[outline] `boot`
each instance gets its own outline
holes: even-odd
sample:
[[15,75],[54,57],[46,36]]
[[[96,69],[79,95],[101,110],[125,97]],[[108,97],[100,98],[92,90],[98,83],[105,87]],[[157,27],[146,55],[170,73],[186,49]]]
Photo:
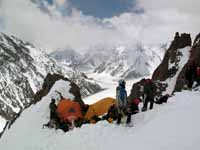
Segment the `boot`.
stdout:
[[146,111],[147,109],[148,108],[144,107],[142,108],[142,112]]

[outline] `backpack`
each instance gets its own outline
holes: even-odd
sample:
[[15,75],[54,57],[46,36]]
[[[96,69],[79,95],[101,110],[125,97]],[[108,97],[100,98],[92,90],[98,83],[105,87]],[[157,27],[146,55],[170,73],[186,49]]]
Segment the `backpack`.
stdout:
[[137,98],[136,97],[133,101],[134,104],[138,106],[140,102],[141,101]]
[[200,67],[197,67],[196,70],[197,77],[200,77]]

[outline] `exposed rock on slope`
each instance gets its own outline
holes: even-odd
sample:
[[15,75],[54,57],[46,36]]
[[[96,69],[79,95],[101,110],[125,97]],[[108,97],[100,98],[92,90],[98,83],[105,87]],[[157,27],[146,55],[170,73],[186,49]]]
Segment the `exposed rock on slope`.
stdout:
[[191,46],[191,39],[190,34],[181,34],[181,36],[180,37],[178,32],[177,32],[174,39],[171,44],[168,50],[167,50],[162,62],[161,63],[154,72],[152,78],[154,80],[164,81],[168,78],[174,76],[177,70],[176,66],[169,67],[171,66],[168,65],[172,64],[176,64],[181,60],[177,58],[180,56],[181,58],[181,54],[178,50],[188,46]]
[[47,95],[55,83],[56,81],[61,80],[68,81],[70,82],[70,87],[71,87],[69,91],[70,93],[74,95],[74,100],[80,103],[80,104],[84,104],[83,100],[82,100],[80,92],[80,88],[74,83],[69,81],[70,80],[69,79],[64,77],[64,76],[57,74],[48,74],[46,78],[45,77],[44,82],[42,88],[42,89],[37,92],[34,97],[35,98],[35,102],[37,102],[41,100],[42,98],[43,97]]
[[[174,90],[177,91],[177,87],[182,88],[183,88],[184,84],[180,86],[177,86],[182,82],[185,80],[179,77],[184,75],[184,69],[189,60],[191,47],[190,47],[192,43],[191,40],[190,34],[181,34],[179,37],[179,33],[176,33],[175,37],[167,51],[161,63],[154,72],[152,78],[152,79],[157,86],[158,88],[156,95],[161,95],[166,93],[171,94]],[[144,82],[142,79],[141,81],[133,85],[133,87],[130,95],[129,98],[132,99],[135,97],[139,97],[142,96],[142,91],[141,93],[140,88],[143,86]]]
[[186,83],[183,81],[185,81],[185,77],[184,75],[186,70],[187,64],[188,66],[190,62],[193,61],[195,62],[197,66],[200,66],[200,32],[196,37],[194,41],[193,45],[190,51],[190,56],[188,61],[185,65],[178,77],[177,80],[176,85],[174,91],[181,91],[184,87]]

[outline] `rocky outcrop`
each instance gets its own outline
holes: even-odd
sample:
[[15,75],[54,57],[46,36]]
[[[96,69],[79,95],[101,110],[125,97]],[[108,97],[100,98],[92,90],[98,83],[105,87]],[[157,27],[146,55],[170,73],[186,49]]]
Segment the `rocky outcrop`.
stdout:
[[[156,84],[157,88],[155,95],[159,96],[163,94],[164,91],[168,90],[168,93],[170,90],[171,92],[167,94],[171,94],[172,91],[177,91],[178,87],[184,88],[181,82],[183,82],[181,76],[185,74],[184,73],[185,65],[188,63],[180,59],[186,54],[182,54],[185,53],[189,54],[189,47],[191,46],[192,42],[190,35],[191,34],[182,33],[184,34],[179,35],[178,31],[175,35],[174,39],[165,54],[163,59],[161,63],[153,73],[152,78],[153,82]],[[133,85],[129,99],[132,99],[137,97],[141,97],[143,93],[143,92],[139,90],[142,88],[144,84],[144,80],[141,80]],[[173,86],[169,87],[170,82],[174,82],[169,80],[172,80],[177,78],[177,81],[174,81],[175,83],[174,87]],[[188,47],[188,50],[183,48]],[[174,88],[174,89],[169,90],[169,88]],[[185,63],[185,64],[181,64],[181,63]]]
[[[41,100],[42,98],[43,97],[47,95],[56,81],[60,80],[69,81],[69,79],[64,77],[64,76],[57,74],[48,74],[44,80],[44,82],[41,90],[40,90],[36,93],[34,97],[35,101],[35,103]],[[75,96],[74,100],[78,102],[82,105],[85,103],[82,100],[80,92],[80,88],[74,83],[72,81],[70,85],[71,87],[69,92],[73,94]]]
[[190,59],[192,59],[196,62],[199,67],[200,65],[200,32],[196,37],[194,41],[194,42],[193,46],[191,50],[191,54]]
[[164,81],[168,78],[173,77],[177,71],[177,68],[175,66],[170,68],[169,69],[169,64],[177,64],[179,60],[178,58],[181,54],[178,50],[185,47],[190,46],[192,45],[190,34],[188,34],[184,33],[180,36],[178,32],[177,32],[170,46],[166,52],[166,53],[164,57],[162,62],[161,63],[156,69],[153,74],[152,79],[155,80]]
[[196,62],[194,63],[198,66],[200,66],[200,32],[196,37],[193,43],[193,45],[190,52],[190,56],[188,61],[183,68],[179,75],[177,79],[176,85],[174,91],[180,91],[184,88],[185,84],[185,73],[187,66],[192,62]]

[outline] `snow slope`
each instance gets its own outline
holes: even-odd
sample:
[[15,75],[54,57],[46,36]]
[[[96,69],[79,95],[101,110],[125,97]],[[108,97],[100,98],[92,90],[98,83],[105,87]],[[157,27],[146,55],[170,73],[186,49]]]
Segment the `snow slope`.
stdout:
[[0,115],[0,133],[3,132],[3,128],[5,127],[7,121],[2,117]]
[[[14,150],[12,149],[21,150],[56,150],[54,149],[65,150],[67,149],[74,150],[82,149],[80,150],[108,150],[112,149],[119,150],[127,149],[148,150],[200,150],[200,135],[198,132],[200,124],[199,115],[200,111],[199,107],[200,103],[200,89],[197,91],[185,91],[181,93],[175,93],[174,97],[170,98],[167,104],[156,106],[153,110],[139,113],[133,117],[134,127],[129,128],[124,125],[109,124],[106,121],[97,123],[96,125],[84,125],[80,128],[77,128],[69,132],[65,133],[59,130],[42,129],[42,125],[48,121],[49,109],[48,111],[49,98],[55,95],[54,90],[57,90],[67,88],[66,92],[66,96],[72,96],[67,92],[69,89],[69,83],[65,83],[66,87],[59,87],[63,85],[63,81],[59,81],[55,85],[48,96],[34,106],[32,106],[23,112],[21,116],[9,130],[7,130],[0,141],[0,148],[7,150]],[[98,94],[95,99],[99,99]]]
[[[86,75],[91,78],[99,84],[104,90],[102,91],[87,97],[84,99],[85,103],[90,104],[91,104],[97,101],[106,97],[111,97],[115,98],[116,96],[116,87],[118,86],[118,82],[119,78],[110,76],[111,75],[105,74],[91,73]],[[142,79],[140,78],[135,78],[137,79],[127,80],[126,81],[126,89],[129,96],[129,94],[130,93],[133,83],[135,83]]]

